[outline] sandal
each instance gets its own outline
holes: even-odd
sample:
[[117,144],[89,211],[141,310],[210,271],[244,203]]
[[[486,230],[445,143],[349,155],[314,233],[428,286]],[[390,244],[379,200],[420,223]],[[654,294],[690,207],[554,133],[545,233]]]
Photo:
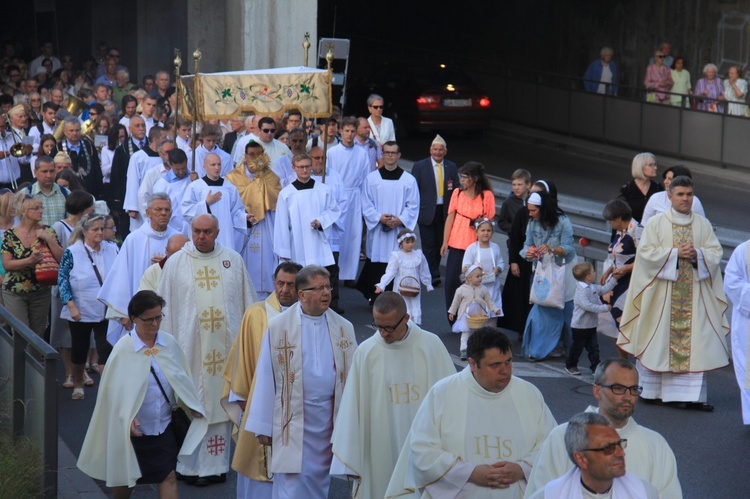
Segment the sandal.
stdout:
[[90,371],[91,367],[89,362],[86,362],[84,366],[84,370],[86,371]]
[[99,374],[99,364],[97,363],[92,363],[91,366],[90,372],[92,372],[96,374]]
[[74,379],[72,375],[67,375],[64,382],[62,385],[64,388],[69,389],[74,387]]
[[73,391],[72,397],[70,397],[74,400],[80,400],[84,399],[84,392],[83,388],[75,388]]
[[88,374],[88,373],[84,371],[83,376],[83,381],[85,386],[93,386],[94,384],[94,382]]

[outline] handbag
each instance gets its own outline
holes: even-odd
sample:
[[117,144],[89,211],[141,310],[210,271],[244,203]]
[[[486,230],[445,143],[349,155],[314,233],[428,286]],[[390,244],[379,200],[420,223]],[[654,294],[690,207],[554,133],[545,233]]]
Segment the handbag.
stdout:
[[191,422],[190,418],[182,408],[178,406],[176,408],[172,406],[167,395],[154,370],[152,365],[150,369],[163,395],[172,409],[172,413],[171,415],[172,419],[171,423],[175,438],[179,447],[181,448],[188,432]]
[[34,249],[42,253],[42,260],[36,264],[34,271],[37,284],[48,285],[57,285],[59,268],[59,264],[52,253],[47,244],[39,242]]
[[565,263],[563,259],[563,265],[557,265],[552,255],[547,253],[538,261],[532,282],[530,297],[530,303],[560,309],[564,309],[565,299]]

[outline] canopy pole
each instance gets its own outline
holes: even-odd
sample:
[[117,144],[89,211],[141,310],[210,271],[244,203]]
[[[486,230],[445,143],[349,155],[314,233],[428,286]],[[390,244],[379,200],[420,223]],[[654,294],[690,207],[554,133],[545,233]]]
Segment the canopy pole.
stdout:
[[[193,93],[194,91],[193,101],[194,107],[193,105],[192,135],[191,140],[194,139],[196,131],[196,126],[199,115],[199,98],[198,94],[199,90],[198,85],[199,72],[198,74],[199,61],[203,55],[197,47],[193,54],[194,66]],[[192,144],[192,165],[191,172],[195,174],[195,160],[196,148],[195,144]]]
[[[327,159],[328,137],[327,127],[328,122],[326,121],[323,125],[324,129],[323,130],[324,145],[323,150],[324,154],[323,158],[323,162],[322,183],[325,183],[326,172],[327,168]],[[332,63],[334,59],[334,55],[332,51],[332,47],[329,47],[326,57],[327,67],[329,82],[333,81],[332,80]]]
[[181,95],[180,89],[181,81],[180,71],[182,63],[181,52],[178,48],[174,48],[175,56],[173,63],[175,67],[175,92],[176,96],[174,114],[175,117],[174,122],[174,129],[173,138],[176,144],[178,134],[179,106]]

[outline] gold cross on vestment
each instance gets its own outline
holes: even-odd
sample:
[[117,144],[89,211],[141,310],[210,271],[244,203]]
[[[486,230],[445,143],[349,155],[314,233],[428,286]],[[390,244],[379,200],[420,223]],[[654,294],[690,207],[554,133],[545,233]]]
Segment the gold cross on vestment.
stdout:
[[199,318],[199,322],[204,330],[213,333],[222,330],[224,319],[222,312],[217,308],[211,306],[208,310],[204,310]]
[[282,413],[281,435],[282,445],[288,446],[290,438],[289,434],[290,430],[289,425],[293,415],[291,411],[292,390],[292,386],[295,380],[295,372],[290,364],[297,346],[288,342],[288,330],[283,330],[283,337],[274,348],[278,353],[278,358],[279,365],[283,367],[282,382],[282,395],[281,399]]
[[256,243],[258,242],[254,242],[250,244],[249,247],[252,253],[258,253],[260,250],[261,249],[260,244]]
[[203,269],[198,271],[194,279],[198,284],[199,288],[204,288],[208,291],[219,286],[219,277],[214,269],[209,269],[208,266],[203,266]]
[[205,360],[203,363],[207,373],[214,376],[219,374],[222,371],[224,360],[222,353],[214,349],[209,353],[205,356]]

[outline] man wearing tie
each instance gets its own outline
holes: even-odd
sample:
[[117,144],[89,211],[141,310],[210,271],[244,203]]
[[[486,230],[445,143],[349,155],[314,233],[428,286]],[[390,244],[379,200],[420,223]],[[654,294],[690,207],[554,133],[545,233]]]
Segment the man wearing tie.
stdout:
[[444,233],[445,220],[450,199],[454,188],[458,188],[460,184],[456,164],[444,159],[447,152],[446,143],[440,135],[436,135],[430,147],[430,157],[421,160],[414,163],[411,173],[416,179],[420,195],[420,204],[418,220],[422,249],[429,265],[433,287],[441,284],[439,265],[440,265],[440,248],[442,244]]

